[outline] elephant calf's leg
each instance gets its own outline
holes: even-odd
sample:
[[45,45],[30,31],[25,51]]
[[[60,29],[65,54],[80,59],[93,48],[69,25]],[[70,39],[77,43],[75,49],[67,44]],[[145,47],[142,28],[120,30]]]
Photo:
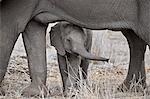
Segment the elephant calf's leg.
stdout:
[[71,87],[71,89],[77,88],[78,82],[77,82],[79,79],[79,75],[78,77],[79,71],[79,69],[81,61],[81,57],[74,55],[69,55],[68,58],[68,63],[67,61],[68,66],[67,64],[68,68],[67,66],[68,72],[68,77],[66,81],[65,89],[67,90],[69,87],[69,92]]
[[[137,91],[141,91],[141,89],[143,90],[146,86],[146,81],[145,66],[144,59],[146,48],[146,43],[136,35],[133,31],[129,30],[124,30],[126,31],[123,31],[124,36],[126,37],[129,45],[130,51],[130,60],[128,72],[127,76],[124,82],[125,83],[120,86],[121,89],[125,89],[126,87],[126,90],[133,89],[136,89]],[[125,91],[125,90],[121,90],[124,91]]]
[[[84,81],[83,84],[86,84],[84,85],[89,86],[87,78],[88,74],[87,71],[88,73],[89,61],[90,60],[84,59],[81,60],[81,65],[80,66],[82,71],[83,81]],[[80,79],[82,79],[81,76]]]
[[62,79],[63,87],[63,91],[65,91],[66,79],[67,81],[68,76],[67,71],[68,73],[67,68],[66,57],[64,56],[59,55],[61,54],[57,54],[58,58],[58,61],[60,72]]
[[87,78],[87,72],[89,64],[89,60],[85,59],[82,59],[81,63],[80,67],[81,65],[83,78],[84,79],[86,80]]
[[27,54],[29,69],[31,80],[31,85],[23,90],[23,95],[28,96],[41,95],[42,93],[40,92],[44,91],[43,95],[44,94],[45,95],[47,94],[46,85],[47,68],[46,65],[46,27],[41,24],[37,23],[33,21],[31,21],[26,28],[25,32],[23,34],[23,39],[25,46],[25,47]]

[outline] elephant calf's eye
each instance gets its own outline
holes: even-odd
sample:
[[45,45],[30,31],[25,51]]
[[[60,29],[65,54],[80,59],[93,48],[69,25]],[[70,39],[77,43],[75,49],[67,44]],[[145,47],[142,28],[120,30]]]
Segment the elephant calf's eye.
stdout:
[[66,38],[66,41],[70,41],[69,37],[67,40]]
[[70,42],[71,40],[71,38],[69,37],[65,40]]
[[65,41],[65,45],[70,46],[71,40],[68,38],[66,38]]

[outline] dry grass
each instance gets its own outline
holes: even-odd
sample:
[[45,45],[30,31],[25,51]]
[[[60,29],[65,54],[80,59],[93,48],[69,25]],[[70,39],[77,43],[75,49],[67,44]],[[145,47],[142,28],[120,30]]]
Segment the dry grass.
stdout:
[[[144,96],[137,93],[126,92],[126,93],[117,92],[116,89],[118,85],[122,83],[126,76],[127,72],[127,67],[129,59],[129,56],[127,43],[124,37],[118,33],[112,35],[110,30],[105,35],[102,32],[94,35],[95,39],[94,44],[97,46],[92,48],[92,52],[96,54],[110,58],[110,64],[99,62],[91,62],[90,66],[89,67],[89,72],[88,76],[89,86],[88,86],[81,81],[79,84],[81,88],[80,91],[76,90],[75,92],[76,96],[73,98],[78,99],[150,99],[150,96],[149,96],[145,94]],[[24,88],[30,84],[30,81],[26,58],[24,56],[26,55],[24,51],[24,48],[21,42],[21,40],[19,40],[12,55],[9,65],[7,73],[3,82],[3,88],[4,88],[6,92],[6,96],[0,97],[0,99],[25,99],[27,98],[21,96],[21,93]],[[56,57],[56,53],[53,47],[49,47],[49,44],[47,48],[48,68],[48,75],[47,84],[48,88],[51,92],[52,96],[46,99],[65,99],[64,97],[60,96],[59,96],[62,92],[61,87],[62,89],[62,84],[58,66],[57,63]],[[148,51],[147,50],[146,57],[146,66],[147,82],[149,86],[150,84],[150,52]],[[68,97],[68,99],[72,99],[72,97]],[[31,99],[35,99],[34,96],[33,98],[29,98]],[[96,38],[96,37],[100,37],[101,38]],[[94,32],[98,32],[100,31],[96,31]],[[101,40],[98,42],[96,41]]]

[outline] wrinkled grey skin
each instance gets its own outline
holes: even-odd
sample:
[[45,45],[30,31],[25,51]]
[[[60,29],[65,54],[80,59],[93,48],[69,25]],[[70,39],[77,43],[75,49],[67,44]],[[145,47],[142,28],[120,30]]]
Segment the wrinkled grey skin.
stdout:
[[[143,78],[140,82],[145,89],[146,85],[146,76],[145,72],[144,57],[146,48],[146,44],[150,46],[150,0],[66,0],[7,0],[3,0],[0,5],[1,9],[0,10],[1,19],[0,30],[0,83],[1,83],[5,75],[11,53],[13,49],[15,43],[20,33],[24,31],[24,42],[29,42],[25,44],[27,52],[30,70],[30,76],[32,80],[31,85],[24,90],[23,94],[27,95],[31,95],[40,94],[38,87],[44,87],[46,82],[46,77],[45,40],[45,33],[43,33],[39,34],[39,32],[45,32],[48,24],[52,22],[64,20],[77,25],[83,27],[91,29],[96,29],[100,30],[104,29],[119,30],[123,32],[128,41],[130,50],[130,60],[128,73],[126,78],[123,84],[129,89],[130,82],[135,74],[137,82],[139,78]],[[40,42],[40,48],[41,49],[36,50],[39,46],[36,42]],[[35,34],[38,33],[39,35]],[[119,87],[122,88],[122,86]]]
[[90,54],[91,47],[92,41],[92,31],[86,29],[84,30],[81,28],[75,25],[71,24],[67,22],[61,22],[52,27],[52,28],[50,32],[50,37],[51,45],[52,45],[56,48],[57,52],[58,58],[59,67],[63,83],[63,87],[64,93],[65,91],[67,95],[67,90],[73,85],[75,88],[77,84],[77,81],[80,79],[79,74],[79,66],[80,66],[82,70],[83,79],[85,79],[86,81],[87,75],[87,71],[89,63],[88,59],[95,60],[104,61],[108,62],[108,59]]

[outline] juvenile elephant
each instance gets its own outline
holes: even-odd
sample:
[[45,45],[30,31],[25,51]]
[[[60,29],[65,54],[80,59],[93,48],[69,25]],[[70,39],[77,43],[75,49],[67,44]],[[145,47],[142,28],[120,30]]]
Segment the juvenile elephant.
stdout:
[[84,29],[75,25],[71,24],[67,22],[61,22],[52,27],[52,28],[50,32],[50,37],[51,45],[52,45],[56,48],[58,57],[58,61],[61,75],[63,83],[63,89],[64,91],[68,90],[69,87],[76,87],[77,83],[78,80],[80,79],[79,74],[79,66],[81,67],[83,78],[84,79],[86,80],[87,76],[87,71],[89,63],[89,60],[87,59],[94,60],[104,61],[108,62],[109,59],[108,59],[101,57],[96,56],[90,53],[92,41],[92,33],[90,30]]

